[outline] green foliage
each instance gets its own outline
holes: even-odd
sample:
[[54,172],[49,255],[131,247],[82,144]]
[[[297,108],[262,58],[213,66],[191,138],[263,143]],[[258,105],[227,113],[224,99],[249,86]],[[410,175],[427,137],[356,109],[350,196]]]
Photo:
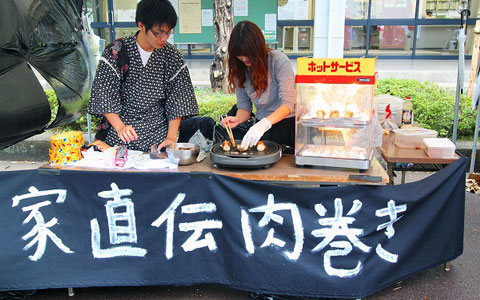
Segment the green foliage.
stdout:
[[[203,89],[195,89],[195,93],[199,108],[199,116],[209,116],[218,121],[218,117],[227,113],[236,102],[236,98],[234,94],[226,94],[220,91],[219,92],[215,92],[208,88]],[[55,129],[55,131],[69,131],[74,130],[87,131],[87,121],[86,114],[82,113],[81,117],[75,121],[65,126]],[[52,90],[45,91],[51,108],[52,114],[49,124],[55,119],[58,109],[58,101],[55,92]],[[90,98],[88,93],[83,96],[82,112],[86,112],[86,107]],[[98,126],[100,119],[99,117],[91,116],[92,125],[90,126],[94,129]]]
[[[408,96],[412,98],[414,106],[415,121],[425,128],[436,130],[440,136],[447,137],[451,137],[454,117],[454,108],[455,96],[453,92],[440,87],[434,83],[430,82],[420,82],[415,80],[390,78],[377,81],[377,94],[387,94],[399,97],[404,99]],[[220,91],[215,92],[208,88],[202,89],[194,89],[199,107],[199,116],[209,116],[218,121],[218,117],[227,113],[236,102],[235,94],[226,94]],[[457,135],[459,139],[469,139],[473,138],[476,119],[476,113],[471,108],[471,100],[464,95],[461,95],[459,110],[459,115]],[[86,115],[82,114],[80,118],[68,125],[59,129],[63,131],[70,130],[76,130],[87,131]],[[53,121],[58,109],[58,102],[54,91],[45,91],[52,109],[52,117],[51,121]],[[92,128],[96,128],[99,122],[99,118],[92,116]],[[89,95],[85,94],[82,108],[84,112],[88,101]]]
[[55,118],[57,114],[58,110],[58,102],[57,97],[54,91],[52,90],[46,90],[45,93],[47,97],[50,106],[51,112],[51,118],[48,124],[51,124]]
[[[87,117],[85,113],[86,109],[90,96],[90,90],[87,90],[82,97],[84,99],[81,103],[75,105],[80,105],[80,107],[74,108],[76,107],[67,108],[74,111],[80,108],[81,113],[79,118],[73,122],[64,126],[52,129],[54,132],[71,131],[87,131]],[[59,105],[57,97],[53,90],[46,90],[45,92],[50,105],[51,111],[51,118],[48,125],[53,122],[58,112]],[[100,118],[91,115],[92,128],[97,128]]]
[[[411,97],[414,108],[414,119],[416,123],[425,128],[436,130],[439,134],[439,136],[451,138],[453,131],[455,100],[454,92],[443,88],[432,82],[420,82],[415,80],[390,78],[388,79],[378,80],[377,89],[377,94],[389,94],[404,99],[408,96]],[[457,130],[457,135],[459,139],[469,139],[473,137],[476,119],[476,114],[471,107],[471,100],[464,95],[461,95],[459,103],[459,110]]]
[[208,116],[212,117],[215,121],[219,121],[218,117],[227,113],[236,102],[236,98],[234,94],[226,94],[220,91],[215,92],[208,88],[203,89],[196,89],[195,92],[197,100],[199,107],[199,116]]

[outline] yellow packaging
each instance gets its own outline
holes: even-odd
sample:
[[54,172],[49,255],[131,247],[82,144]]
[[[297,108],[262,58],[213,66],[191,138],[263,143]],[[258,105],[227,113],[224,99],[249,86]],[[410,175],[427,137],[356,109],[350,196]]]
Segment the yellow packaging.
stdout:
[[64,165],[71,162],[75,162],[81,159],[81,148],[84,144],[82,133],[79,131],[70,131],[54,135],[50,139],[49,160],[50,164],[55,165]]

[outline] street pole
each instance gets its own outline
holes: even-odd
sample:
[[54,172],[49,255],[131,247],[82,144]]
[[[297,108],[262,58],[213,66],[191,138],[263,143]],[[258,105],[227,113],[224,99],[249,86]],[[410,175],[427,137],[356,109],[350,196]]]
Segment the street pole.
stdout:
[[342,58],[343,56],[344,35],[345,19],[345,0],[315,0],[314,21],[313,54],[313,58]]
[[457,38],[459,51],[458,56],[458,67],[457,80],[455,100],[455,106],[454,119],[452,140],[454,144],[456,144],[457,134],[458,115],[460,95],[463,89],[464,74],[465,60],[465,46],[467,26],[467,21],[470,14],[469,5],[468,2],[466,8],[460,11],[460,27]]

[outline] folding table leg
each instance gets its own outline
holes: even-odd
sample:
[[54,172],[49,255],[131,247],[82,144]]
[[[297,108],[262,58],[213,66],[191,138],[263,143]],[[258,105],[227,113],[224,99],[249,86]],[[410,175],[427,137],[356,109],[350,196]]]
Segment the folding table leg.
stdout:
[[76,294],[75,293],[73,288],[68,288],[68,296],[72,297]]
[[395,164],[391,163],[387,163],[387,174],[389,178],[389,185],[393,185],[394,183],[394,178],[393,165]]
[[450,271],[451,266],[451,262],[449,261],[448,261],[444,263],[444,270],[446,271]]

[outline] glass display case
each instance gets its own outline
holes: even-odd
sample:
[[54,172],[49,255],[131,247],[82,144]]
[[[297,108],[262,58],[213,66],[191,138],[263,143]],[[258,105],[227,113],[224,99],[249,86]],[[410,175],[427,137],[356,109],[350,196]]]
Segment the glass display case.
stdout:
[[296,90],[297,88],[295,162],[299,166],[307,165],[362,169],[368,169],[374,152],[373,144],[375,131],[372,124],[374,105],[373,101],[375,89],[375,59],[324,59],[298,58],[297,63]]

